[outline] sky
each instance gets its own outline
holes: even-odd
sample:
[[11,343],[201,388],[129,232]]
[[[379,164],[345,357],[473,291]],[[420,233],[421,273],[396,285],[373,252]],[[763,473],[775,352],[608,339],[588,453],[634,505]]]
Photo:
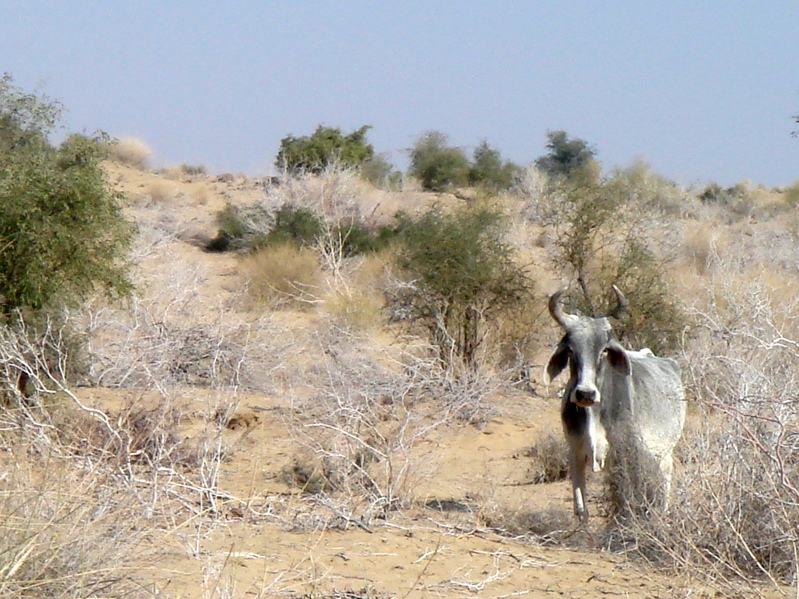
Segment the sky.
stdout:
[[370,124],[367,140],[397,168],[406,169],[409,149],[425,131],[440,131],[469,155],[484,139],[507,159],[524,166],[546,152],[547,131],[562,130],[591,144],[606,171],[643,158],[657,172],[684,185],[733,184],[746,179],[768,186],[788,185],[799,179],[799,126],[792,117],[799,114],[799,3],[794,0],[672,0],[668,2],[562,0],[256,1],[0,0],[0,72],[10,73],[18,87],[59,100],[65,106],[64,131],[92,133],[100,129],[116,137],[140,137],[153,149],[153,166],[204,165],[211,173],[242,172],[255,176],[271,174],[281,138],[311,134],[320,123],[348,131]]

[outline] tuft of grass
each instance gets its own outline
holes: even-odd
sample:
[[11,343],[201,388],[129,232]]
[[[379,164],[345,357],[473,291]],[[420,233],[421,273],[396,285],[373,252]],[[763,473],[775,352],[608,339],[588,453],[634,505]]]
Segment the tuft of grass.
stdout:
[[156,180],[150,184],[147,192],[146,199],[147,204],[151,206],[161,206],[168,205],[174,202],[177,197],[178,193],[174,184],[165,180]]
[[87,460],[66,459],[52,451],[45,456],[35,455],[39,450],[25,438],[9,439],[6,432],[4,443],[17,458],[4,464],[4,478],[0,496],[0,557],[0,596],[11,598],[45,597],[60,598],[112,596],[147,597],[144,585],[137,581],[141,565],[146,563],[144,538],[150,528],[135,504],[134,495],[127,490],[123,481]]
[[261,248],[244,257],[241,262],[241,271],[247,282],[247,287],[250,298],[257,304],[263,304],[275,306],[307,307],[316,301],[323,278],[323,274],[315,253],[311,249],[297,247],[293,244],[283,244]]
[[383,298],[378,292],[356,288],[342,288],[333,290],[324,297],[324,305],[325,311],[355,331],[368,331],[378,326],[384,321],[383,312]]
[[148,168],[149,162],[149,158],[152,153],[151,149],[147,143],[141,139],[136,137],[127,137],[113,140],[105,144],[105,150],[110,158],[115,161],[125,165],[140,169],[144,169]]
[[532,537],[540,544],[557,544],[567,539],[574,526],[572,517],[569,511],[556,509],[534,510],[519,510],[513,511],[494,509],[481,511],[480,515],[485,525],[496,530],[504,535],[515,537]]

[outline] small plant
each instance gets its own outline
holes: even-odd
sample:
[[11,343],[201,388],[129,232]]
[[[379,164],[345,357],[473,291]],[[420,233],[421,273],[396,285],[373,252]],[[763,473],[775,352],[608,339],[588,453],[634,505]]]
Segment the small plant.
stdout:
[[786,202],[790,207],[795,208],[799,207],[799,181],[797,181],[785,189],[784,193],[784,197]]
[[207,167],[201,164],[197,164],[181,163],[179,166],[180,171],[186,175],[193,176],[207,175]]
[[556,482],[567,478],[569,473],[569,460],[568,449],[561,435],[549,433],[538,440],[525,454],[531,461],[530,471],[533,482],[537,484]]
[[271,214],[272,224],[267,234],[258,238],[257,243],[252,243],[253,247],[292,243],[300,247],[313,247],[323,230],[323,224],[321,218],[311,209],[304,207],[299,207],[293,204],[288,203],[281,206]]
[[566,176],[567,177],[579,172],[590,166],[596,156],[596,150],[584,140],[577,138],[572,138],[563,130],[547,132],[547,147],[549,152],[537,159],[535,163],[538,169],[552,177]]

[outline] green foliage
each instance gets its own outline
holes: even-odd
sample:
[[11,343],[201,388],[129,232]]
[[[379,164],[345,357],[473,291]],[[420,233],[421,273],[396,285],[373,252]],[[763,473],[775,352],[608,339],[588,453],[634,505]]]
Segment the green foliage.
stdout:
[[667,283],[666,259],[659,257],[653,249],[650,231],[657,205],[651,202],[651,195],[645,190],[635,191],[635,178],[625,177],[601,181],[587,171],[575,171],[571,176],[554,179],[550,183],[545,204],[541,210],[543,222],[554,230],[553,261],[562,277],[576,279],[578,286],[570,291],[569,298],[574,308],[583,313],[595,315],[607,312],[614,300],[609,288],[615,283],[629,300],[630,312],[623,322],[613,328],[634,347],[648,347],[656,353],[672,352],[678,345],[685,321],[677,299],[670,293]]
[[570,138],[566,132],[561,130],[547,132],[548,142],[546,146],[550,152],[538,158],[535,163],[540,170],[553,177],[562,176],[568,176],[589,166],[594,160],[596,152],[586,141],[579,138]]
[[313,210],[287,203],[279,207],[272,215],[273,223],[269,232],[261,241],[260,245],[272,245],[291,242],[301,247],[313,246],[323,230],[323,221]]
[[730,187],[725,188],[715,182],[711,182],[699,193],[698,197],[701,202],[707,204],[715,204],[725,206],[729,206],[749,199],[750,193],[747,185],[740,183]]
[[321,175],[331,164],[361,169],[365,177],[372,182],[382,181],[391,173],[391,167],[385,160],[375,154],[373,146],[366,139],[366,134],[371,127],[366,125],[348,134],[342,133],[342,129],[319,125],[312,135],[297,137],[289,135],[282,139],[275,163],[279,169],[284,169],[292,175],[307,172]]
[[61,115],[62,109],[59,103],[51,101],[45,97],[39,97],[34,94],[27,94],[13,84],[13,78],[7,73],[0,78],[0,160],[8,160],[12,155],[17,155],[25,151],[37,151],[43,144],[47,146],[46,137],[55,127]]
[[80,135],[72,135],[59,147],[52,146],[46,138],[61,113],[58,106],[20,91],[12,85],[10,77],[6,76],[0,82],[0,242],[0,316],[7,317],[17,309],[44,310],[63,302],[79,301],[100,288],[113,295],[126,294],[131,288],[124,259],[132,237],[132,228],[122,215],[119,196],[108,188],[100,162],[101,152],[98,140]]
[[532,291],[532,283],[522,268],[516,263],[513,248],[503,240],[502,216],[497,210],[486,207],[469,207],[450,212],[433,209],[415,219],[401,217],[400,247],[395,261],[412,283],[410,291],[394,300],[403,304],[411,320],[422,324],[428,331],[432,342],[438,349],[443,363],[451,364],[456,357],[471,367],[476,366],[488,327],[496,322],[497,318],[521,303]]
[[420,180],[424,189],[431,191],[444,191],[452,187],[464,186],[468,183],[471,166],[468,159],[461,149],[448,146],[448,139],[446,135],[437,131],[429,131],[419,137],[410,152],[410,174]]
[[475,150],[469,174],[469,182],[473,185],[482,186],[494,191],[510,189],[521,172],[521,168],[510,161],[503,161],[499,151],[489,146],[484,140]]
[[241,208],[229,204],[217,214],[219,232],[206,248],[210,251],[223,251],[239,249],[255,250],[261,248],[290,244],[298,248],[316,248],[325,236],[340,242],[342,258],[377,251],[385,247],[398,235],[399,224],[381,226],[375,229],[356,219],[346,218],[338,222],[327,223],[324,218],[312,209],[285,203],[271,212],[260,205]]

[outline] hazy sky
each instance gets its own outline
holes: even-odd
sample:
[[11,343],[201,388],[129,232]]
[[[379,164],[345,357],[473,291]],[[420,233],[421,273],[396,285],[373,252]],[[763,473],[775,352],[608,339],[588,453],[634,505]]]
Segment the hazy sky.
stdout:
[[397,166],[407,166],[407,150],[423,131],[440,130],[468,152],[483,139],[516,163],[527,164],[545,152],[546,131],[561,129],[594,145],[605,168],[627,165],[638,156],[647,160],[657,172],[685,184],[713,181],[729,185],[746,178],[768,185],[788,184],[799,178],[799,139],[790,134],[799,127],[791,117],[799,112],[799,3],[795,0],[747,0],[643,2],[639,0],[455,1],[174,1],[0,0],[0,71],[8,72],[25,91],[39,91],[64,102],[69,131],[105,130],[113,136],[141,136],[154,150],[153,163],[164,166],[185,162],[206,165],[211,172],[242,171],[255,175],[269,173],[280,141],[287,134],[308,135],[321,123],[349,131],[365,124],[374,126],[367,138]]

